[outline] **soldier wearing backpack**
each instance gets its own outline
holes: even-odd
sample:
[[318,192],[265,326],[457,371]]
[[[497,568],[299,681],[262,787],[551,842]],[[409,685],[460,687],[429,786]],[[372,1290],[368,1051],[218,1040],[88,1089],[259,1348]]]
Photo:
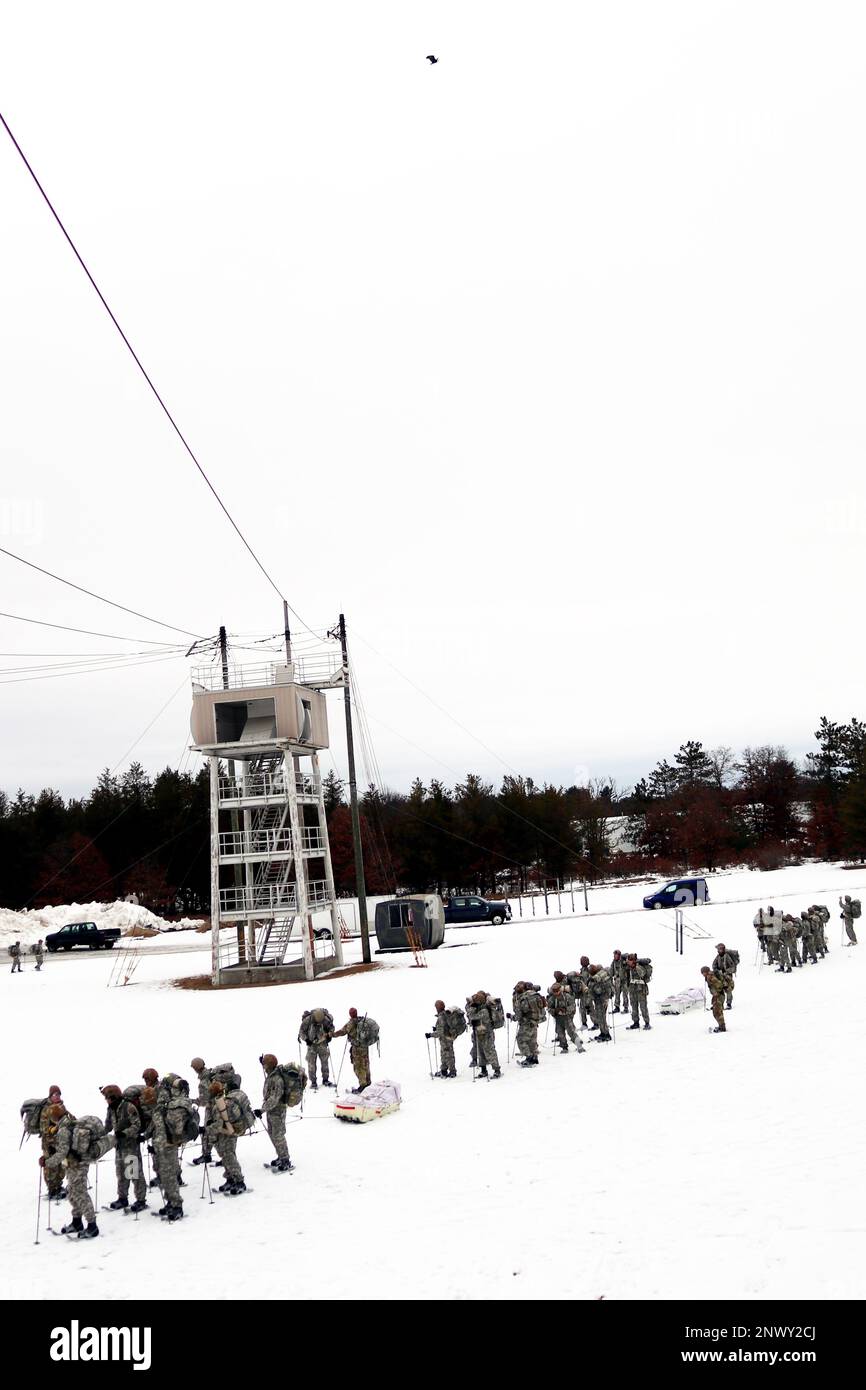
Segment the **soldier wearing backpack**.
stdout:
[[545,1015],[545,1005],[536,987],[530,982],[521,982],[522,988],[515,995],[515,1014],[518,1022],[516,1045],[524,1060],[518,1064],[525,1067],[538,1066],[538,1027]]
[[129,1087],[123,1093],[117,1085],[108,1085],[100,1088],[108,1106],[105,1124],[106,1132],[113,1132],[115,1137],[115,1171],[117,1182],[117,1199],[109,1204],[112,1210],[124,1210],[129,1208],[128,1193],[131,1180],[134,1185],[135,1202],[131,1208],[132,1213],[146,1210],[147,1185],[144,1178],[141,1156],[142,1117],[136,1102],[142,1091],[141,1087]]
[[501,1075],[494,1035],[497,1009],[495,999],[483,991],[478,991],[467,1000],[466,1016],[473,1033],[471,1064],[480,1068],[480,1075],[486,1077],[488,1064],[492,1067],[492,1079],[498,1079]]
[[328,1010],[321,1008],[303,1012],[298,1039],[306,1044],[306,1059],[311,1089],[317,1090],[317,1063],[321,1066],[322,1087],[334,1087],[329,1078],[330,1057],[329,1043],[334,1034],[334,1019]]
[[333,1037],[348,1036],[350,1051],[350,1061],[359,1084],[351,1092],[357,1095],[370,1084],[369,1048],[371,1043],[378,1040],[379,1031],[378,1024],[367,1016],[359,1019],[357,1008],[349,1008],[349,1018],[342,1028],[333,1033]]
[[244,1092],[237,1090],[227,1093],[221,1080],[213,1080],[209,1086],[209,1100],[205,1116],[205,1128],[208,1139],[216,1148],[224,1167],[225,1180],[218,1190],[230,1196],[238,1195],[246,1190],[243,1173],[237,1158],[237,1143],[239,1136],[251,1129],[252,1111],[245,1117],[244,1109],[249,1109],[249,1102]]
[[724,1019],[723,1002],[725,991],[725,983],[723,977],[711,971],[709,967],[705,966],[700,969],[706,986],[711,990],[711,1004],[713,1015],[716,1021],[716,1026],[713,1032],[718,1033],[726,1031],[726,1024]]
[[599,1035],[593,1040],[599,1042],[612,1040],[607,1024],[607,1008],[612,992],[611,980],[609,974],[601,965],[594,964],[589,966],[589,980],[588,984],[593,1021]]
[[586,1029],[588,1025],[587,1016],[587,1006],[589,994],[589,972],[590,962],[588,956],[580,956],[580,972],[574,972],[575,980],[572,980],[572,972],[569,972],[568,981],[579,1007],[582,1029]]
[[456,1078],[456,1063],[454,1049],[454,1042],[466,1029],[465,1017],[462,1010],[456,1007],[447,1010],[443,1000],[436,1000],[434,1006],[436,1010],[436,1018],[431,1032],[426,1034],[427,1039],[434,1038],[438,1041],[440,1056],[440,1069],[436,1074],[443,1078]]
[[829,910],[825,907],[817,905],[812,905],[809,910],[814,926],[816,949],[823,959],[829,950],[824,927],[829,919]]
[[[197,1083],[197,1104],[200,1110],[206,1110],[210,1100],[209,1091],[210,1084],[214,1077],[212,1071],[206,1067],[204,1060],[200,1057],[194,1057],[190,1064],[196,1075]],[[202,1126],[204,1131],[201,1136],[202,1153],[192,1160],[194,1165],[211,1162],[211,1149],[206,1127]]]
[[645,1031],[650,1029],[648,1009],[648,985],[652,967],[649,959],[639,961],[635,953],[630,953],[627,959],[629,996],[633,1021],[628,1030],[640,1029],[640,1017],[643,1017]]
[[96,1238],[99,1234],[93,1204],[89,1195],[87,1183],[88,1168],[115,1144],[114,1136],[105,1134],[103,1123],[96,1116],[87,1116],[77,1119],[60,1103],[50,1107],[51,1117],[57,1125],[54,1154],[46,1160],[40,1160],[48,1170],[65,1168],[68,1192],[72,1210],[72,1222],[61,1228],[63,1234],[78,1234],[79,1238]]
[[546,1002],[547,1008],[554,1022],[556,1040],[562,1053],[568,1053],[568,1038],[572,1041],[577,1051],[581,1052],[585,1050],[573,1022],[576,1010],[576,1003],[572,991],[565,983],[561,972],[554,972],[555,979],[548,992]]
[[197,1137],[199,1129],[197,1112],[188,1095],[188,1084],[176,1074],[170,1072],[160,1083],[158,1089],[149,1086],[142,1094],[142,1106],[150,1110],[150,1124],[157,1177],[165,1203],[158,1213],[171,1222],[183,1218],[183,1205],[179,1187],[179,1152],[184,1143],[191,1142]]
[[614,999],[613,1012],[628,1012],[628,999],[627,966],[620,950],[616,948],[613,953],[613,958],[608,972],[613,983]]
[[269,1166],[281,1172],[291,1170],[292,1166],[286,1140],[286,1112],[290,1097],[284,1068],[280,1067],[275,1054],[263,1054],[260,1059],[265,1075],[262,1109],[254,1111],[256,1118],[265,1119],[269,1135],[277,1156]]
[[799,926],[802,943],[802,956],[804,966],[809,956],[810,963],[817,963],[817,956],[815,950],[815,940],[814,925],[808,911],[804,909],[801,913]]
[[849,939],[847,944],[852,945],[858,944],[853,922],[861,916],[861,905],[860,900],[853,900],[850,895],[846,894],[844,900],[840,897],[839,904],[842,909],[841,915],[846,933]]
[[57,1124],[51,1117],[51,1109],[54,1104],[63,1104],[60,1088],[55,1085],[49,1088],[48,1097],[43,1100],[26,1101],[22,1107],[21,1112],[27,1134],[39,1134],[41,1151],[41,1160],[40,1164],[43,1168],[49,1200],[60,1200],[67,1196],[63,1183],[63,1171],[56,1168],[47,1168],[44,1161],[54,1154]]
[[729,1010],[732,1006],[732,997],[735,984],[736,963],[733,957],[728,951],[724,943],[718,943],[716,948],[717,952],[711,967],[712,972],[720,976],[725,981],[725,1007]]
[[22,974],[22,966],[20,941],[15,941],[9,948],[9,954],[12,961],[11,972],[14,973],[17,971]]

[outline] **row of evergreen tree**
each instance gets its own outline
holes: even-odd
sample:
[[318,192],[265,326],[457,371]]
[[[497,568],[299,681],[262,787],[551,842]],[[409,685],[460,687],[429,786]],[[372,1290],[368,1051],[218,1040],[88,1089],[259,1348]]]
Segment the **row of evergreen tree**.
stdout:
[[[551,881],[640,873],[669,874],[685,868],[714,868],[741,863],[772,868],[804,858],[866,857],[866,725],[855,719],[840,725],[824,717],[815,735],[818,747],[799,768],[783,747],[707,749],[691,739],[625,794],[611,781],[564,787],[537,785],[529,778],[505,777],[498,789],[472,773],[454,787],[416,780],[408,793],[369,788],[362,800],[362,834],[368,892],[379,895],[400,888],[515,893]],[[52,789],[9,797],[0,791],[0,905],[15,908],[73,901],[110,900],[134,892],[145,905],[167,916],[207,914],[210,895],[208,780],[206,768],[195,774],[165,770],[152,778],[135,762],[120,778],[104,770],[89,796],[68,800]],[[343,785],[332,771],[325,781],[325,799],[336,884],[342,894],[354,893],[354,864],[350,816]]]

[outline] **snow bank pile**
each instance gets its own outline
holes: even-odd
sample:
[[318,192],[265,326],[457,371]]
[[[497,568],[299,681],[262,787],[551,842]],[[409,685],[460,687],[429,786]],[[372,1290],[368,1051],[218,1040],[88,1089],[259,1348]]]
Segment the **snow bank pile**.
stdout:
[[86,904],[74,903],[19,912],[0,908],[0,945],[7,945],[16,939],[28,945],[71,922],[93,922],[102,929],[117,928],[124,934],[134,927],[149,927],[161,932],[183,928],[194,928],[200,925],[200,919],[184,919],[170,924],[144,907],[120,901],[109,903],[93,902]]

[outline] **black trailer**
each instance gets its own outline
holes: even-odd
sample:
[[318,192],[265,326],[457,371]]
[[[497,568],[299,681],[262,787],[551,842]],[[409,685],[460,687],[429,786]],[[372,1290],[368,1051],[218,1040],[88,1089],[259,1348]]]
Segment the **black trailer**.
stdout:
[[394,951],[411,949],[411,943],[407,935],[407,928],[413,928],[423,949],[435,949],[443,943],[445,931],[444,910],[441,900],[437,894],[427,894],[397,898],[378,903],[375,912],[375,930],[380,951]]

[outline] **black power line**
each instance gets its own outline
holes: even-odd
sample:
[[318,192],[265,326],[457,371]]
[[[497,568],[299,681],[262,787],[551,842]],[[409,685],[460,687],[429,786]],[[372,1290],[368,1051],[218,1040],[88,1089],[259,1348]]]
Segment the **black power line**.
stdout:
[[[254,561],[282,601],[283,595],[235,521],[183,434],[114,314],[78,250],[31,165],[1,112],[0,120],[66,240],[129,352],[177,436],[229,522]],[[306,623],[295,610],[288,605],[294,616],[306,627]]]
[[0,611],[0,617],[46,627],[59,630],[72,632],[126,642],[137,642],[163,649],[170,645],[165,640],[159,641],[137,637],[131,637],[88,630],[31,618]]

